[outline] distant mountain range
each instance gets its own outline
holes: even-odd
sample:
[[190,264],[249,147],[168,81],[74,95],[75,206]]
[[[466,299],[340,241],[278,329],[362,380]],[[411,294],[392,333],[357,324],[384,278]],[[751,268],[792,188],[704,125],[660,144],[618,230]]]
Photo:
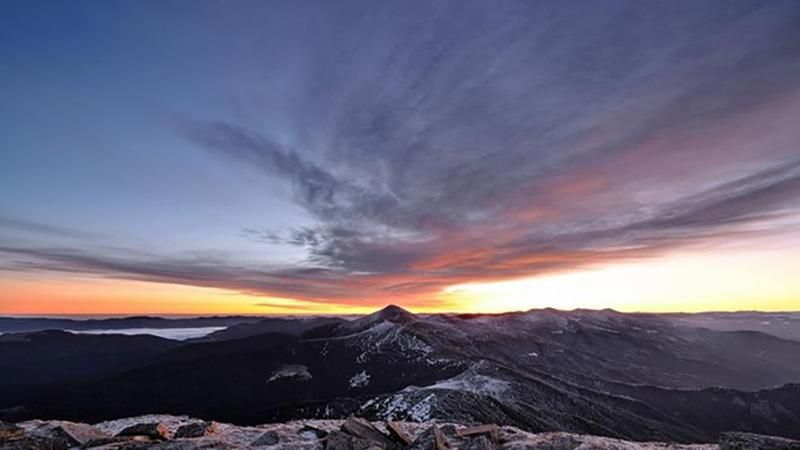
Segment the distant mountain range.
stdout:
[[239,324],[256,323],[265,319],[259,317],[243,316],[220,316],[189,318],[166,318],[147,316],[131,316],[127,317],[98,319],[54,318],[27,317],[23,318],[11,317],[0,317],[0,333],[41,331],[46,330],[73,330],[78,331],[144,328],[185,328],[208,327],[227,327]]
[[[248,424],[304,418],[344,418],[353,414],[377,420],[427,421],[432,420],[507,424],[534,432],[556,430],[638,440],[714,442],[722,431],[737,430],[799,438],[800,434],[800,383],[800,355],[800,342],[796,339],[800,313],[713,313],[698,315],[625,314],[609,310],[537,310],[496,315],[413,314],[394,305],[370,315],[351,320],[332,318],[225,318],[181,319],[181,327],[226,326],[224,330],[182,342],[149,336],[83,335],[37,328],[58,322],[30,322],[40,319],[0,319],[0,368],[0,419],[52,418],[93,421],[151,413],[187,414],[197,417]],[[115,326],[128,319],[143,328],[167,318],[110,319]],[[92,326],[109,330],[109,324],[99,319]],[[775,336],[765,322],[778,323]],[[71,321],[60,329],[76,329]]]

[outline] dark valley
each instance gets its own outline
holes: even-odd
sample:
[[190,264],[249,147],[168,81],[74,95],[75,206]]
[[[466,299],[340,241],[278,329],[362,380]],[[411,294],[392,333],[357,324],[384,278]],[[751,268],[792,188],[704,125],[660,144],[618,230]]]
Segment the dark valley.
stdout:
[[12,331],[0,335],[0,418],[8,422],[43,418],[93,422],[152,413],[174,414],[248,425],[304,419],[344,419],[353,415],[369,419],[420,422],[435,420],[463,423],[490,423],[515,427],[528,432],[560,431],[641,441],[716,442],[721,433],[735,430],[800,439],[800,342],[754,329],[765,320],[797,322],[797,314],[762,313],[750,321],[740,320],[736,330],[708,319],[701,326],[683,316],[621,313],[610,310],[536,310],[495,315],[414,314],[393,305],[373,314],[350,320],[333,318],[241,320],[220,318],[195,320],[229,325],[223,330],[183,341],[145,336],[75,334],[64,330]]

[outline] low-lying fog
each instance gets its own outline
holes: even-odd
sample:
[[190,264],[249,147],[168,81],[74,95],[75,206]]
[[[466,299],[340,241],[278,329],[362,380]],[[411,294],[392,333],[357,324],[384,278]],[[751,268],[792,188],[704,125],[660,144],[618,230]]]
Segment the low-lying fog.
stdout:
[[76,334],[113,334],[136,335],[151,335],[168,339],[177,340],[184,340],[194,338],[202,337],[212,333],[227,328],[225,327],[196,327],[192,328],[137,328],[115,329],[79,330],[64,330]]

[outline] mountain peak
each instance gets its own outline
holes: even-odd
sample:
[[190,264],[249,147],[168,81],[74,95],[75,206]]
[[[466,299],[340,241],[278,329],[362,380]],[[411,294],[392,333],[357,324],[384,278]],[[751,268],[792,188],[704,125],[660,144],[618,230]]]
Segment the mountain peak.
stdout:
[[393,304],[389,304],[382,309],[370,315],[371,316],[376,318],[393,322],[405,322],[414,320],[416,316],[409,311],[399,306]]
[[338,329],[348,334],[365,330],[382,322],[387,322],[393,324],[404,324],[412,322],[416,320],[416,316],[412,313],[396,305],[391,304],[381,309],[372,313],[339,325]]

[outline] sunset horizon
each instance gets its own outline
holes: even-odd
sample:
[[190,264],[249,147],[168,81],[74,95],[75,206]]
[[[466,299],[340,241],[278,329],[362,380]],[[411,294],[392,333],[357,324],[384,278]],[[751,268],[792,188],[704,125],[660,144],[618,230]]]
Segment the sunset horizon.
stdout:
[[211,0],[189,8],[151,3],[51,2],[44,8],[13,1],[3,3],[2,139],[0,157],[0,314],[363,314],[390,303],[418,312],[497,312],[543,308],[610,308],[625,312],[800,311],[800,127],[800,57],[795,4],[706,3],[690,7],[587,6],[589,15],[567,5],[501,5],[486,14],[481,5],[351,5],[340,10],[323,2],[228,8]]

